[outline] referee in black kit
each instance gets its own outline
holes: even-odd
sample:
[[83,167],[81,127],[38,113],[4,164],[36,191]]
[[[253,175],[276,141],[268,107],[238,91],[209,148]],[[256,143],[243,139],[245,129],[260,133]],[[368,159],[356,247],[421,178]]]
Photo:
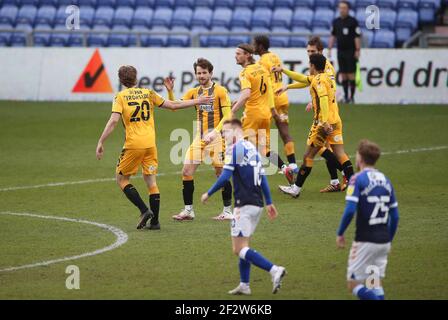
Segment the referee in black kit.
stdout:
[[[360,56],[361,40],[361,32],[356,19],[349,15],[350,5],[347,1],[340,1],[338,6],[340,15],[341,16],[333,20],[331,35],[328,46],[328,55],[331,59],[331,52],[336,38],[337,44],[337,54],[339,73],[341,74],[345,103],[354,103],[354,97],[356,85],[355,82],[355,78],[356,64]],[[350,97],[349,94],[349,86],[350,88]]]

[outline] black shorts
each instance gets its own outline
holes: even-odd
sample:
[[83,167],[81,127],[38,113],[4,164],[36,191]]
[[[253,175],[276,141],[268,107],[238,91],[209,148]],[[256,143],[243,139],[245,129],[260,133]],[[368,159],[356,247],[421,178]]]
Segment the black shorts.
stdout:
[[342,51],[338,51],[337,57],[338,59],[339,70],[337,70],[341,73],[355,73],[357,60],[354,56],[355,52],[354,50],[344,50]]

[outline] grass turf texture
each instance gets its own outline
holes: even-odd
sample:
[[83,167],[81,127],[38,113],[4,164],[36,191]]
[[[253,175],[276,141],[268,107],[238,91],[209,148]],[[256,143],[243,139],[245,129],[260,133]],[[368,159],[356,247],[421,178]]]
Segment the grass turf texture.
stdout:
[[[0,273],[0,299],[94,299],[242,299],[225,294],[239,283],[237,259],[231,252],[229,224],[210,220],[222,209],[221,195],[217,193],[206,207],[199,203],[200,195],[214,182],[214,172],[206,165],[195,176],[195,201],[196,221],[188,223],[173,222],[170,217],[183,207],[180,175],[181,165],[170,164],[169,153],[173,143],[168,139],[172,130],[179,127],[191,130],[194,110],[174,112],[155,110],[159,156],[159,172],[166,174],[157,178],[161,194],[161,232],[139,231],[135,229],[138,213],[112,181],[0,192],[0,211],[23,212],[79,218],[114,225],[128,233],[129,241],[120,248],[103,254],[74,261],[12,272]],[[110,105],[106,103],[33,103],[0,101],[0,131],[1,165],[0,188],[113,177],[116,162],[123,143],[123,131],[119,125],[105,145],[105,158],[101,161],[95,160],[95,149],[98,138],[110,114]],[[335,234],[344,206],[344,194],[320,194],[319,189],[327,184],[329,180],[324,161],[317,161],[300,198],[292,199],[278,192],[277,185],[286,183],[282,175],[268,176],[274,201],[281,215],[272,223],[264,216],[259,225],[251,245],[275,263],[285,266],[289,272],[278,295],[272,295],[270,275],[253,266],[251,275],[252,299],[354,299],[346,290],[345,279],[348,250],[335,249]],[[446,190],[448,149],[434,151],[384,155],[377,166],[390,177],[396,189],[401,217],[398,233],[390,254],[385,283],[386,297],[392,299],[448,299],[446,266],[448,262],[448,195]],[[448,132],[443,129],[448,120],[448,106],[363,106],[342,105],[340,109],[344,122],[344,137],[348,153],[353,154],[359,140],[366,137],[379,143],[385,152],[448,145]],[[0,215],[0,268],[37,262],[91,251],[111,244],[115,240],[112,234],[92,226],[49,220]],[[302,105],[290,107],[290,128],[295,140],[297,159],[301,158],[311,118]],[[67,290],[65,268],[71,264],[80,266],[81,290]],[[147,202],[147,193],[141,178],[132,181]],[[353,236],[353,222],[346,235],[349,245]]]

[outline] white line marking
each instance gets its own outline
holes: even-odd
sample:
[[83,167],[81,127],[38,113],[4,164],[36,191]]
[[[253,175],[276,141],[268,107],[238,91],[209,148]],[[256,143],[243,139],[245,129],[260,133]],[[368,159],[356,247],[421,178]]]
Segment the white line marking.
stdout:
[[118,228],[105,224],[90,221],[86,220],[54,216],[39,215],[35,214],[27,213],[1,212],[0,211],[0,215],[6,215],[21,216],[65,221],[72,222],[82,223],[96,226],[103,229],[113,233],[116,237],[116,241],[112,244],[106,247],[89,252],[73,256],[65,257],[57,259],[39,262],[36,263],[0,269],[0,272],[7,272],[36,267],[42,266],[46,266],[57,263],[62,262],[79,259],[96,255],[101,254],[108,251],[114,250],[122,245],[127,242],[128,236],[125,232]]
[[[44,184],[28,186],[21,186],[2,188],[1,187],[0,192],[13,191],[19,190],[36,189],[41,188],[62,186],[71,185],[86,184],[102,182],[108,182],[115,181],[115,178],[101,178],[99,179],[90,179],[88,180],[61,182]],[[415,148],[411,149],[401,150],[389,152],[382,152],[382,156],[387,155],[403,154],[423,152],[436,151],[448,149],[448,146],[435,146],[433,147]],[[159,176],[177,175],[182,173],[180,170],[175,172],[163,173],[156,174]],[[203,169],[198,169],[197,172],[211,170]],[[355,155],[349,155],[352,157]],[[320,158],[315,160],[321,160]]]

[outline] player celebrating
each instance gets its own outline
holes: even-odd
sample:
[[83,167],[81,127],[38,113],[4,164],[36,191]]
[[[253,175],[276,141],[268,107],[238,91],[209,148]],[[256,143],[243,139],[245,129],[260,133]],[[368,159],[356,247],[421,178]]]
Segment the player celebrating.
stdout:
[[[295,157],[294,144],[293,140],[289,133],[289,122],[288,113],[289,103],[287,94],[284,91],[282,94],[274,96],[275,109],[276,109],[278,115],[274,119],[284,145],[284,151],[287,157],[290,166],[283,165],[282,171],[285,175],[290,176],[288,180],[293,181],[293,174],[298,171]],[[282,63],[279,57],[274,53],[269,51],[270,45],[269,37],[262,35],[254,36],[253,43],[255,53],[261,57],[258,63],[262,65],[270,73],[271,83],[272,84],[274,93],[283,87],[282,79],[282,71],[272,71],[272,67],[281,67]]]
[[[310,74],[314,76],[311,82],[310,90],[314,112],[314,120],[310,130],[307,142],[307,148],[304,155],[303,163],[299,171],[295,184],[288,186],[279,186],[280,190],[294,197],[298,197],[305,181],[312,169],[314,158],[321,148],[325,146],[328,141],[335,154],[330,151],[322,153],[323,158],[330,162],[331,166],[337,167],[338,157],[348,180],[353,174],[353,167],[343,148],[342,126],[342,122],[339,115],[337,103],[335,98],[336,90],[334,82],[325,71],[326,59],[322,54],[311,54],[309,63]],[[304,74],[300,76],[306,77]]]
[[[159,217],[160,195],[156,181],[157,165],[158,165],[154,123],[154,107],[173,109],[185,108],[198,104],[207,104],[213,101],[213,97],[201,97],[197,99],[181,102],[166,101],[152,90],[143,88],[136,88],[137,80],[137,71],[133,66],[127,65],[119,68],[118,75],[119,81],[126,88],[115,95],[111,115],[99,140],[96,149],[97,160],[101,159],[104,153],[104,142],[113,131],[121,118],[125,128],[125,143],[116,168],[116,182],[129,200],[139,209],[141,214],[137,229],[141,229],[146,226],[147,221],[151,218],[149,229],[154,230],[160,229]],[[146,205],[135,188],[130,182],[130,176],[136,174],[140,166],[142,166],[143,178],[148,188],[150,209]]]
[[[349,257],[347,273],[348,289],[356,296],[363,300],[384,300],[384,292],[379,278],[384,278],[387,261],[387,257],[391,247],[391,243],[397,230],[399,218],[398,207],[394,190],[390,181],[385,175],[374,168],[375,164],[380,156],[380,149],[377,144],[363,139],[359,144],[356,156],[356,164],[360,172],[353,176],[347,189],[346,206],[337,234],[336,243],[338,248],[345,248],[345,242],[344,233],[356,212],[356,225],[355,240],[352,245]],[[377,278],[372,289],[367,288],[364,283],[371,277],[372,270]]]
[[272,202],[269,187],[261,163],[261,158],[255,147],[251,142],[244,140],[243,136],[242,123],[237,119],[233,119],[224,122],[223,131],[226,143],[229,148],[226,157],[224,169],[217,181],[201,198],[204,204],[210,196],[221,188],[232,176],[234,189],[234,218],[231,224],[231,231],[233,251],[239,258],[240,284],[228,293],[234,295],[250,295],[251,291],[249,286],[250,268],[252,264],[270,273],[272,277],[274,295],[280,289],[282,279],[286,274],[285,268],[273,264],[259,253],[249,247],[250,239],[256,228],[263,210],[263,194],[265,199],[268,216],[271,220],[276,218],[278,213]]
[[[313,76],[301,77],[301,74],[277,66],[273,68],[275,72],[282,72],[292,79],[297,81],[276,90],[276,94],[282,95],[289,89],[298,89],[308,87],[311,83]],[[330,184],[319,191],[323,193],[328,192],[335,192],[344,191],[346,187],[346,180],[344,176],[342,185],[339,181],[337,170],[341,171],[343,175],[344,173],[341,165],[338,161],[338,166],[334,167],[330,162],[326,161],[327,168],[330,176]],[[324,48],[321,40],[318,36],[314,36],[309,39],[306,50],[308,55],[309,56],[316,53],[322,54]],[[336,89],[336,74],[333,66],[327,58],[325,67],[325,71],[333,81],[334,85]],[[328,151],[329,148],[331,152],[331,148],[328,144],[319,151],[319,156]],[[306,111],[310,111],[312,108],[312,102],[307,105]]]
[[[268,157],[280,169],[285,165],[281,158],[274,152],[270,150],[270,121],[271,117],[277,117],[277,113],[275,109],[274,96],[270,78],[270,73],[263,67],[259,64],[256,64],[253,57],[254,51],[253,47],[249,44],[240,44],[237,48],[235,54],[236,63],[243,67],[239,77],[241,85],[241,92],[240,96],[232,108],[232,114],[235,114],[242,106],[246,106],[241,120],[242,122],[245,137],[256,146],[263,156]],[[285,178],[291,179],[290,174]]]
[[[195,106],[197,115],[197,135],[187,151],[182,172],[184,209],[180,213],[173,216],[173,220],[182,221],[193,220],[195,216],[193,205],[194,181],[193,176],[199,165],[210,154],[217,178],[222,172],[224,152],[224,142],[221,136],[221,131],[223,122],[231,117],[231,102],[227,90],[222,86],[212,81],[213,71],[213,65],[207,60],[203,58],[199,58],[193,65],[196,76],[199,86],[191,89],[183,96],[183,100],[194,99],[202,95],[215,97],[214,103],[197,105]],[[222,213],[214,218],[218,220],[232,220],[231,201],[232,186],[228,181],[224,186],[222,192],[222,198],[224,207]],[[170,100],[175,100],[173,91],[174,85],[174,79],[166,78],[165,85],[168,91]]]

